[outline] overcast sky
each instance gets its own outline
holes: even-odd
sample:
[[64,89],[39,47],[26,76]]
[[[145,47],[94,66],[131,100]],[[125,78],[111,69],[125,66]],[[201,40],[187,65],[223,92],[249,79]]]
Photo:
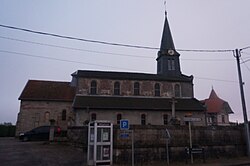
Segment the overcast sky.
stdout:
[[[156,73],[156,64],[157,50],[139,49],[105,45],[64,39],[0,27],[0,73],[1,77],[0,96],[0,123],[7,122],[16,123],[20,105],[18,98],[28,80],[34,80],[71,81],[71,74],[77,70],[123,71],[149,73]],[[76,0],[72,1],[62,0],[45,0],[41,1],[27,0],[0,0],[0,24],[33,30],[80,38],[126,44],[154,47],[160,47],[161,38],[164,21],[164,12],[165,8],[163,0]],[[176,49],[231,49],[242,48],[250,46],[250,0],[168,0],[166,4],[168,18]],[[212,86],[219,97],[228,102],[234,112],[230,117],[231,121],[243,122],[243,116],[239,88],[236,61],[232,52],[220,53],[203,53],[180,51],[181,69],[183,74],[194,76],[194,92],[196,98],[201,100],[209,97]],[[247,108],[249,118],[250,102],[250,60],[250,48],[242,51],[242,61],[247,61],[241,64]]]

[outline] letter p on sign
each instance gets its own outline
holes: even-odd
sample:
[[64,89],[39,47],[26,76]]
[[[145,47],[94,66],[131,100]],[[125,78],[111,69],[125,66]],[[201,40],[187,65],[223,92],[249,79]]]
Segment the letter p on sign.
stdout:
[[129,124],[128,120],[124,119],[121,119],[123,120],[120,120],[120,129],[123,130],[128,130],[129,128]]

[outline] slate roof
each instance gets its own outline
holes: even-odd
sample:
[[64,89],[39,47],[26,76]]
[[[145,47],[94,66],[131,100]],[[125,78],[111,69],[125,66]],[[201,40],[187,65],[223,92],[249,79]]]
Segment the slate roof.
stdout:
[[205,104],[207,111],[207,113],[219,113],[223,111],[224,109],[228,114],[233,113],[233,112],[230,107],[228,103],[229,102],[224,101],[223,99],[219,98],[214,90],[215,89],[212,89],[209,97],[210,98],[200,101]]
[[106,71],[102,71],[84,70],[78,70],[71,75],[74,77],[93,78],[109,79],[126,80],[143,80],[162,81],[169,81],[173,82],[177,81],[186,82],[192,82],[193,78],[193,76],[187,76],[182,74],[181,76],[173,77],[168,77],[163,75],[157,74],[140,73],[126,72],[120,72]]
[[50,100],[57,101],[73,101],[75,94],[75,88],[70,86],[70,82],[63,82],[51,81],[33,80],[29,80],[27,83],[20,96],[19,99],[20,100],[44,101],[52,101]]
[[[90,96],[83,96],[77,95],[73,103],[73,107],[76,109],[82,109],[80,108],[87,109],[85,108],[94,109],[106,109],[111,110],[109,109],[128,110],[171,110],[171,103],[172,99],[168,98],[150,97],[134,97],[112,96],[96,96],[98,95]],[[205,109],[201,103],[196,99],[195,98],[191,98],[189,99],[176,99],[176,102],[177,101],[175,106],[177,111],[202,111]]]
[[165,16],[165,21],[163,31],[161,43],[160,51],[165,51],[169,49],[171,49],[175,50],[175,48],[171,32],[169,24],[167,18],[167,16]]

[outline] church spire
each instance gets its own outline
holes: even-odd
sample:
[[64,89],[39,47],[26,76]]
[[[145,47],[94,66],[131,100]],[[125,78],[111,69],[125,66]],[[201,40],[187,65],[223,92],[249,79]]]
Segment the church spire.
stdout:
[[163,31],[161,42],[160,51],[163,52],[164,52],[171,49],[171,50],[175,50],[175,48],[173,40],[171,33],[171,32],[168,21],[167,16],[167,12],[165,12],[165,21]]
[[157,74],[160,74],[173,77],[179,77],[181,74],[179,58],[180,54],[175,50],[175,48],[171,32],[167,17],[167,13],[165,13],[165,22],[164,24],[162,36],[160,50],[158,51],[157,64]]

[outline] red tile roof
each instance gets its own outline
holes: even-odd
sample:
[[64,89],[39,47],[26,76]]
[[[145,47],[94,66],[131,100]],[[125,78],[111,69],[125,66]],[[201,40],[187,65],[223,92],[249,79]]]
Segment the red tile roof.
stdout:
[[225,111],[229,113],[233,113],[227,102],[219,98],[215,92],[213,88],[210,94],[209,98],[202,101],[201,102],[205,104],[207,109],[207,113],[219,113],[223,110],[226,109]]
[[63,82],[49,81],[33,80],[29,80],[26,85],[21,94],[19,98],[19,100],[36,100],[51,101],[49,100],[58,101],[73,101],[75,94],[75,88],[71,86],[70,87],[70,82]]

